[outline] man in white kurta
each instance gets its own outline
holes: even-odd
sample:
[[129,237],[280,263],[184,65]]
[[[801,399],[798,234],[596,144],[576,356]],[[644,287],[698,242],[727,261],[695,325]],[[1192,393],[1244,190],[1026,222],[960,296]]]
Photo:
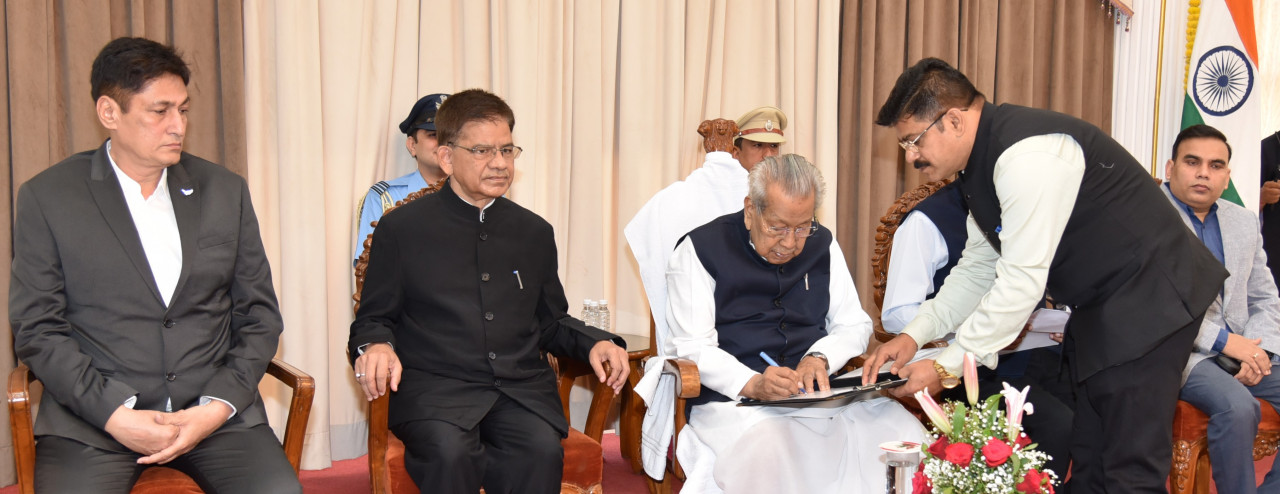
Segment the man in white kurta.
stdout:
[[922,441],[925,434],[919,422],[896,402],[879,396],[820,408],[737,407],[742,398],[766,400],[782,398],[807,390],[828,389],[828,376],[851,358],[863,352],[871,334],[871,321],[862,309],[842,252],[829,231],[814,221],[814,209],[823,188],[820,172],[800,156],[766,157],[750,174],[750,195],[744,202],[744,209],[716,219],[690,232],[677,246],[668,265],[668,320],[676,356],[697,362],[703,387],[700,397],[692,400],[689,426],[680,432],[677,454],[688,476],[683,492],[874,492],[883,488],[884,468],[878,444],[893,440]]
[[733,151],[708,151],[703,165],[688,175],[685,180],[673,183],[655,194],[637,213],[623,231],[639,267],[642,282],[653,313],[657,346],[664,355],[672,355],[671,348],[663,345],[669,332],[665,318],[666,296],[665,270],[676,242],[692,229],[717,217],[740,209],[747,192],[747,176],[752,166],[769,156],[776,156],[785,140],[787,117],[781,110],[771,106],[763,106],[745,113],[736,121],[739,131],[735,139]]

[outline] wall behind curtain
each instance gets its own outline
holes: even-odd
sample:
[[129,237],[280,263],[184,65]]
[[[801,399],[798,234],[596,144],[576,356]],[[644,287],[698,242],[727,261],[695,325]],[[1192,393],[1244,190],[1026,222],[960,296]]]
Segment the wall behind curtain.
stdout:
[[950,0],[865,0],[845,4],[841,37],[838,199],[841,227],[837,232],[868,313],[878,317],[871,291],[870,263],[878,221],[898,196],[923,182],[923,177],[906,162],[892,129],[873,125],[875,117],[901,71],[925,57],[938,57],[959,68],[992,103],[1013,103],[1071,114],[1109,131],[1111,112],[1113,23],[1094,1]]
[[[249,176],[285,316],[282,357],[315,376],[318,385],[304,456],[304,468],[323,468],[332,460],[363,455],[365,439],[364,409],[344,354],[351,314],[351,266],[356,204],[373,182],[407,173],[415,166],[396,127],[418,96],[481,86],[508,100],[516,114],[515,141],[524,148],[509,197],[543,216],[555,227],[561,275],[574,313],[583,298],[608,298],[615,313],[615,331],[647,335],[648,313],[636,267],[620,231],[653,193],[701,165],[702,151],[696,125],[706,118],[734,118],[757,105],[779,105],[791,118],[785,150],[804,154],[825,169],[829,183],[834,182],[837,79],[840,8],[838,1],[706,0],[643,2],[612,0],[438,0],[282,2],[251,0],[245,3],[245,59]],[[829,224],[836,224],[835,192],[820,217]]]
[[[0,80],[0,108],[8,118],[0,122],[0,168],[0,207],[5,218],[12,218],[11,208],[19,185],[41,171],[73,153],[99,147],[107,135],[98,122],[90,94],[89,77],[92,60],[105,43],[119,36],[141,36],[175,46],[192,67],[192,79],[188,89],[192,102],[185,150],[242,174],[245,170],[241,0],[87,0],[60,2],[25,0],[8,2],[0,12],[0,27],[5,45],[0,54],[7,77]],[[0,430],[0,486],[15,483],[12,462],[12,442],[8,426]],[[12,228],[0,228],[0,273],[10,270]],[[11,337],[0,338],[0,370],[6,373],[14,367]],[[0,303],[7,309],[9,283],[0,283]],[[6,333],[10,332],[7,316],[3,322]]]

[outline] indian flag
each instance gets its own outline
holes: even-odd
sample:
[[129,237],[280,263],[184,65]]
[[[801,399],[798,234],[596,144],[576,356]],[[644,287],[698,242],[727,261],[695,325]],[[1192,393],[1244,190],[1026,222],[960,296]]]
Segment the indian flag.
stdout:
[[1255,211],[1258,207],[1260,183],[1260,147],[1261,133],[1259,89],[1255,86],[1258,74],[1258,56],[1252,0],[1189,0],[1185,92],[1181,128],[1203,123],[1217,128],[1226,135],[1233,152],[1230,164],[1232,179],[1224,198]]

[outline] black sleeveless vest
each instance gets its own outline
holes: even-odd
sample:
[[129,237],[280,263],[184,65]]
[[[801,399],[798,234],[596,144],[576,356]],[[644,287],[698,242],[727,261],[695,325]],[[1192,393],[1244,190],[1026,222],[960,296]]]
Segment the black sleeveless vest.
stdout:
[[1063,114],[1006,104],[998,106],[988,103],[983,108],[972,153],[960,178],[961,188],[974,219],[991,245],[1000,252],[1001,209],[993,180],[995,161],[1011,146],[1024,139],[1040,135],[1065,134],[1082,146],[1086,167],[1077,197],[1064,232],[1050,267],[1046,290],[1058,303],[1074,306],[1068,329],[1077,344],[1080,380],[1104,368],[1136,359],[1152,349],[1172,333],[1202,315],[1218,293],[1227,272],[1185,226],[1146,170],[1123,147],[1091,124]]
[[[743,210],[718,218],[690,232],[686,237],[692,240],[699,261],[715,281],[714,296],[719,347],[753,370],[763,372],[767,365],[758,354],[763,351],[783,366],[794,368],[817,340],[827,335],[825,320],[830,306],[830,245],[833,239],[830,231],[820,225],[817,232],[807,239],[802,252],[786,264],[774,265],[764,260],[749,243],[749,232],[745,227]],[[727,397],[704,386],[699,396],[688,401],[690,406],[716,401],[730,401]]]
[[933,280],[934,291],[927,295],[925,299],[932,299],[941,287],[945,279],[960,258],[967,239],[966,223],[968,212],[960,187],[959,181],[948,184],[920,202],[911,210],[920,212],[929,218],[942,235],[948,250],[948,263],[934,273]]

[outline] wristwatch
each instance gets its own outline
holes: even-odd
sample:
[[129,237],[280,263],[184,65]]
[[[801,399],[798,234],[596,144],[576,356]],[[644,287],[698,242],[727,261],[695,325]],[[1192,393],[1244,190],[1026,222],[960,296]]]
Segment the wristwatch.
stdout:
[[826,369],[829,370],[829,361],[825,355],[820,352],[815,351],[805,354],[805,357],[814,357],[822,360]]
[[941,386],[945,389],[952,389],[958,386],[960,383],[959,377],[949,372],[939,363],[935,361],[933,364],[941,382]]

